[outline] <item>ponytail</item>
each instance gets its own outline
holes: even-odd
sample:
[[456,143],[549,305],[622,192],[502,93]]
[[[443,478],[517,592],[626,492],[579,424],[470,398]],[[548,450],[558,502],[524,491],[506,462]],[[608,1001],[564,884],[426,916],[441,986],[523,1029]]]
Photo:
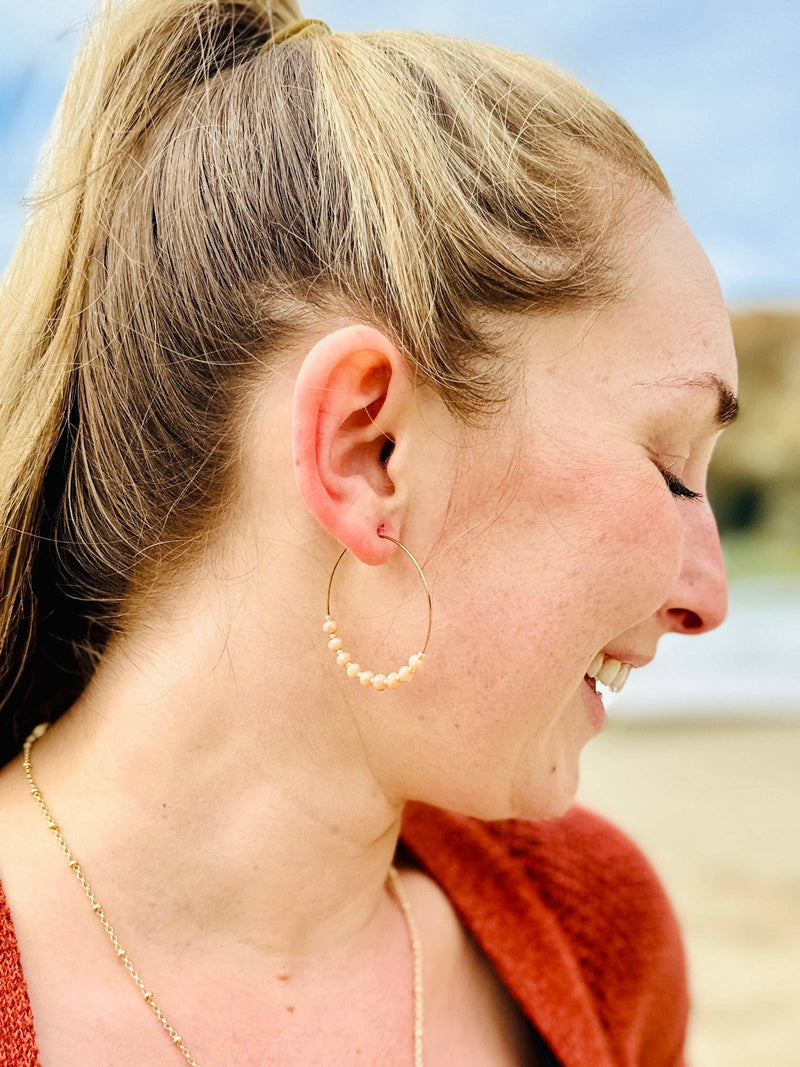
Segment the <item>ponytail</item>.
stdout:
[[[76,491],[75,480],[81,461],[74,452],[83,442],[88,406],[104,398],[91,394],[92,363],[112,353],[88,307],[114,283],[99,261],[108,253],[109,210],[135,179],[143,141],[195,86],[258,53],[274,33],[301,16],[294,0],[152,0],[127,4],[116,12],[109,0],[103,0],[74,68],[46,147],[45,166],[20,242],[4,278],[0,307],[0,711],[0,761],[17,750],[31,715],[57,714],[81,688],[109,633],[127,584],[131,555],[141,549],[127,525],[151,525],[132,500],[127,523],[111,520],[112,529],[97,544],[75,542],[91,534],[91,523],[70,511],[85,504],[92,484]],[[123,402],[125,386],[112,380],[123,369],[107,365],[108,403]],[[110,456],[109,480],[118,473],[119,461]],[[89,477],[102,479],[104,472],[96,468]]]

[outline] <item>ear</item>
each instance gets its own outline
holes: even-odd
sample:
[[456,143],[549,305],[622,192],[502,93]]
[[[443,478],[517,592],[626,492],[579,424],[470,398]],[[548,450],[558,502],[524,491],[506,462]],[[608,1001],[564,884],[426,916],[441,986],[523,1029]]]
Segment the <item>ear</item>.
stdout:
[[406,417],[412,391],[402,355],[385,335],[370,326],[354,325],[330,333],[312,347],[302,363],[295,386],[293,413],[293,441],[295,473],[299,491],[309,511],[331,535],[365,564],[381,564],[393,554],[394,545],[380,535],[398,536],[406,501],[406,488],[389,475],[389,457],[393,457],[392,472],[398,469],[397,456],[405,450],[403,446]]

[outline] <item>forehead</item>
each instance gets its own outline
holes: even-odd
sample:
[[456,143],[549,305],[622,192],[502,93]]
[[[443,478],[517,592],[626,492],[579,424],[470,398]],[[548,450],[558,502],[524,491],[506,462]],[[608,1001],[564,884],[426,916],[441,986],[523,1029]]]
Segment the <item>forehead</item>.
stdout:
[[[528,382],[540,402],[549,394],[554,404],[566,398],[580,405],[586,397],[616,406],[641,394],[644,399],[660,391],[687,387],[687,382],[718,382],[733,394],[737,384],[735,355],[727,308],[711,265],[677,210],[661,199],[633,205],[615,249],[623,279],[622,294],[597,308],[576,310],[530,321],[525,334]],[[602,408],[594,403],[595,418]]]
[[663,204],[633,208],[628,230],[622,235],[619,248],[629,284],[626,294],[617,305],[608,309],[611,329],[617,328],[620,351],[632,364],[631,369],[641,374],[643,382],[669,385],[716,378],[733,393],[736,387],[736,363],[728,312],[717,279],[708,259],[676,208]]

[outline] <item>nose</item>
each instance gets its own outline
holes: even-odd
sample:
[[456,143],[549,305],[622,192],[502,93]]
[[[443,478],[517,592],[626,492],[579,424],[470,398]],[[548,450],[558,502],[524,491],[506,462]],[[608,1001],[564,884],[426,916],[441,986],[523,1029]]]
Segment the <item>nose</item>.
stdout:
[[727,583],[719,536],[713,513],[707,503],[690,513],[693,502],[687,501],[687,518],[685,529],[684,554],[680,573],[669,597],[658,613],[665,630],[688,634],[697,634],[707,632],[719,626],[727,616],[728,602]]

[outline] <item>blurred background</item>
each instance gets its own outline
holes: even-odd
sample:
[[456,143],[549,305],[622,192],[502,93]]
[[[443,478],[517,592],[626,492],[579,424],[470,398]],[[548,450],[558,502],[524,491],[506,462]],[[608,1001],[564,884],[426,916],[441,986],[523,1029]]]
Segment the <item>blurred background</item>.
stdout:
[[[662,165],[686,217],[713,262],[729,305],[740,363],[742,416],[718,444],[709,490],[720,523],[731,582],[731,612],[722,630],[692,640],[664,638],[656,662],[632,677],[624,693],[609,701],[610,724],[584,755],[581,801],[609,814],[644,846],[667,884],[687,932],[695,1007],[690,1049],[695,1067],[798,1067],[800,1056],[800,698],[796,676],[800,653],[800,41],[800,5],[794,0],[725,0],[560,0],[556,2],[449,0],[307,0],[303,10],[342,31],[412,28],[479,38],[540,56],[571,72],[615,106],[636,128]],[[22,202],[91,4],[87,0],[0,0],[0,270],[6,264],[23,222]]]

